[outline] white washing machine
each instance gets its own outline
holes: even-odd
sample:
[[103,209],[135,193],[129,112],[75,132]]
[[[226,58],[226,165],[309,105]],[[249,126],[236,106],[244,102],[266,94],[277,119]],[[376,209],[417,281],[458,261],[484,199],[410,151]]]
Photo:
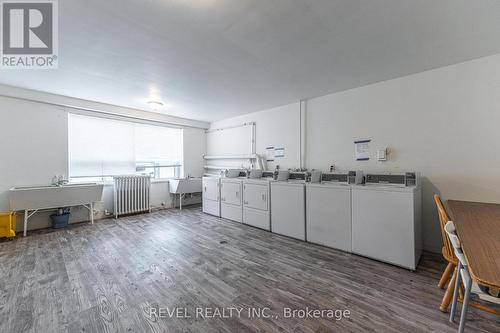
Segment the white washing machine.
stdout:
[[415,271],[422,251],[421,218],[421,189],[417,175],[412,173],[404,174],[367,174],[366,179],[366,185],[352,186],[352,249],[354,253],[407,268]]
[[221,217],[241,223],[243,220],[242,190],[243,182],[243,178],[221,178],[220,194],[221,200]]
[[271,232],[305,241],[306,237],[305,210],[305,185],[307,178],[307,173],[290,173],[291,179],[273,182],[271,184]]
[[221,216],[220,193],[220,177],[212,176],[214,177],[203,177],[202,182],[203,189],[202,196],[202,212],[213,215],[220,217]]
[[263,178],[249,179],[245,179],[243,182],[243,223],[249,225],[269,231],[271,230],[271,206],[270,202],[271,196],[270,192],[271,186],[273,172],[265,172]]
[[351,235],[352,222],[351,219],[351,187],[348,183],[348,175],[336,174],[322,174],[322,183],[306,183],[306,219],[307,241],[317,244],[326,246],[348,252],[352,250]]

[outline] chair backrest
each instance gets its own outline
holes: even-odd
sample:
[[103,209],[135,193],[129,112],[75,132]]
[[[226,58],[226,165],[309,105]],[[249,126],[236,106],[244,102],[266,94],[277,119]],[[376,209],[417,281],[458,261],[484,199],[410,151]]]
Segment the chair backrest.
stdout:
[[448,221],[444,229],[453,247],[455,255],[462,264],[464,266],[468,266],[468,264],[464,254],[461,247],[461,243],[456,233],[456,230],[453,222],[452,221]]
[[437,207],[439,219],[440,221],[440,229],[441,231],[445,254],[446,255],[450,258],[454,258],[455,256],[453,247],[444,229],[446,224],[450,221],[450,219],[442,202],[439,196],[440,195],[435,194],[434,197],[435,202]]

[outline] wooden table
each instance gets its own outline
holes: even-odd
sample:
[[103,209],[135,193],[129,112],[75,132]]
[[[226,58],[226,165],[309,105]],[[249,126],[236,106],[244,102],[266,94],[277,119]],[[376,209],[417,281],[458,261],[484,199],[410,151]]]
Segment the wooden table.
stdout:
[[450,209],[451,216],[462,244],[462,248],[468,260],[470,273],[473,279],[477,282],[484,285],[500,288],[500,204],[493,204],[461,201],[449,200],[448,205]]

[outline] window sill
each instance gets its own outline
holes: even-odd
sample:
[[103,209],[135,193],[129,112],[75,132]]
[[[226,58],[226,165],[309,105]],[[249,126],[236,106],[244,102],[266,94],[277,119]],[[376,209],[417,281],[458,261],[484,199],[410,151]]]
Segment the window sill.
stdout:
[[[93,183],[97,184],[101,184],[105,186],[113,186],[115,182],[111,181],[90,181],[87,183],[91,184]],[[164,178],[160,179],[151,179],[151,183],[153,184],[160,183],[169,183],[171,179],[169,178]],[[73,184],[77,183],[81,184],[86,182],[80,181],[70,181],[69,184]]]

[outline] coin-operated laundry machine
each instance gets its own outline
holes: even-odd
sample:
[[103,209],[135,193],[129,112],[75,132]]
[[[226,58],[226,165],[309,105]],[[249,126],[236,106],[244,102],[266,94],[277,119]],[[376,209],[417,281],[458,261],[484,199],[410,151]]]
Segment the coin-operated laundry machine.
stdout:
[[202,178],[202,185],[203,189],[202,196],[202,211],[205,213],[220,217],[221,216],[220,195],[220,184],[221,178],[217,176],[206,176]]
[[246,177],[246,173],[242,170],[236,169],[230,169],[225,171],[225,177],[221,178],[220,190],[221,204],[221,217],[241,223],[243,218],[242,193],[243,181]]
[[270,193],[271,182],[274,182],[274,171],[251,170],[247,179],[243,180],[243,223],[255,227],[270,231],[271,229],[271,212]]
[[344,174],[338,173],[322,173],[320,183],[306,183],[306,219],[307,241],[317,244],[326,246],[348,252],[352,251],[352,242],[351,235],[352,223],[351,200],[351,185],[361,184],[363,180],[363,176],[361,171],[353,171]]
[[375,259],[410,269],[415,270],[422,251],[422,233],[421,220],[422,198],[419,174],[414,172],[393,174],[366,174],[366,184],[352,187],[352,252]]
[[[305,241],[306,239],[306,216],[305,193],[305,185],[307,181],[318,182],[322,174],[318,171],[310,172],[291,172],[279,175],[277,181],[271,183],[271,232]],[[278,173],[283,173],[283,170]]]

